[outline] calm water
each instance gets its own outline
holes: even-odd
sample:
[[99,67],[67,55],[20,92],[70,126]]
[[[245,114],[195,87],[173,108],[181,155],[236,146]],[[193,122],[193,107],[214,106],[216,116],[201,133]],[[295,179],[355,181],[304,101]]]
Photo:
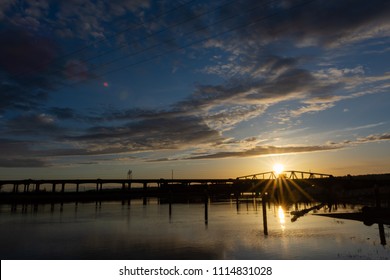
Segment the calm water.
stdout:
[[[133,200],[129,203],[114,202],[92,203],[79,203],[18,206],[0,205],[0,259],[390,259],[389,245],[381,245],[379,234],[378,225],[366,226],[361,222],[322,217],[309,213],[292,223],[290,211],[308,208],[313,205],[301,204],[283,208],[273,204],[267,205],[268,237],[263,234],[263,216],[261,204],[250,200],[241,202],[237,205],[235,201],[211,202],[207,206],[203,203],[188,203],[162,204],[156,199],[149,199],[146,206],[142,200]],[[360,206],[347,206],[338,207],[337,212],[347,212],[356,211]],[[390,243],[390,227],[385,225],[385,237]],[[316,213],[329,213],[329,209],[323,208]]]

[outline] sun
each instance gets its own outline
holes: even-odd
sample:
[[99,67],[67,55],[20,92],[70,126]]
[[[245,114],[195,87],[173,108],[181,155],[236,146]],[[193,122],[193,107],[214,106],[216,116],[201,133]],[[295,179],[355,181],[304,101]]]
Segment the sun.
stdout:
[[279,163],[277,163],[273,165],[273,170],[276,176],[277,174],[277,176],[280,175],[284,170],[284,165]]

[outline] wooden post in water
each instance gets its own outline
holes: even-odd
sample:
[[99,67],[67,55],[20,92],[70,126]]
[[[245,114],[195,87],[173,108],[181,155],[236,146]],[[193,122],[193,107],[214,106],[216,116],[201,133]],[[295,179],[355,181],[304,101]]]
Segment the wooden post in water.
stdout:
[[381,207],[380,194],[379,189],[375,184],[375,189],[374,187],[375,193],[375,199],[376,207],[379,208]]
[[263,221],[264,235],[268,235],[267,217],[266,203],[268,193],[264,193],[262,197],[262,207],[263,217]]
[[237,192],[235,193],[236,203],[236,210],[238,214],[239,211],[239,194],[240,196],[239,192]]
[[385,234],[384,227],[383,223],[378,223],[380,237],[381,243],[382,245],[386,245],[387,243],[386,244],[386,239]]
[[171,223],[172,215],[172,203],[173,202],[169,201],[169,220]]
[[204,203],[205,207],[205,225],[208,225],[208,196],[206,196],[205,199],[205,205]]
[[[382,245],[386,245],[386,239],[385,234],[384,227],[383,223],[378,223],[380,239]],[[376,185],[375,188],[375,194],[376,208],[381,208],[380,194],[379,189]]]

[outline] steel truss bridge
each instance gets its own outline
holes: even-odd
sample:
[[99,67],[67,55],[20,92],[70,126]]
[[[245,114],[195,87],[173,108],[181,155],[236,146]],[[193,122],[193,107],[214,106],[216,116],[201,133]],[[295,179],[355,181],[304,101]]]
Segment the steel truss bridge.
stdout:
[[274,171],[265,172],[248,175],[237,177],[237,180],[244,179],[250,179],[254,180],[259,179],[275,179],[279,178],[294,179],[307,179],[330,178],[334,178],[334,176],[330,174],[319,173],[308,171],[310,172],[302,171],[296,171],[293,170],[289,171],[284,171],[280,173],[277,173]]

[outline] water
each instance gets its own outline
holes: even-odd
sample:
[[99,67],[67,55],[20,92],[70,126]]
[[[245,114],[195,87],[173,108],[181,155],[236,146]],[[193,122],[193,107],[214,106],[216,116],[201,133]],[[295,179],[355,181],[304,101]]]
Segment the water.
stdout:
[[[261,203],[252,200],[242,201],[238,204],[234,201],[203,203],[184,203],[164,204],[155,199],[148,199],[146,206],[143,200],[132,200],[128,203],[114,202],[42,205],[0,205],[0,259],[390,259],[389,245],[381,245],[377,223],[369,227],[358,221],[337,219],[315,215],[311,212],[292,223],[290,211],[311,207],[303,204],[282,207],[274,204],[267,204],[268,236],[264,235],[263,218]],[[338,206],[337,212],[347,212],[356,211],[360,206]],[[389,225],[384,225],[385,235],[389,243],[390,231]],[[330,211],[325,207],[316,213],[324,213]]]

